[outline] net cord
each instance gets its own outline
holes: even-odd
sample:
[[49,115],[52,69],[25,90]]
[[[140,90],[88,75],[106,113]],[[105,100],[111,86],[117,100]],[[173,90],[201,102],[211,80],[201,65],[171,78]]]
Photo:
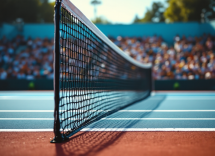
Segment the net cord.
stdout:
[[75,16],[80,20],[86,25],[87,25],[89,29],[93,32],[102,40],[107,44],[115,51],[120,55],[133,64],[141,68],[146,68],[148,69],[152,67],[152,64],[150,63],[144,63],[146,64],[140,63],[129,56],[119,48],[111,41],[90,21],[70,0],[61,0],[61,3],[62,7],[66,8],[69,12]]

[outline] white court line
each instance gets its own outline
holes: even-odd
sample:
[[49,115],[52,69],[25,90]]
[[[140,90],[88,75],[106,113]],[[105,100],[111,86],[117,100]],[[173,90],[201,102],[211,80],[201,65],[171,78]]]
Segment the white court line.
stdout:
[[52,129],[0,129],[0,132],[44,132],[48,131],[49,132],[54,130]]
[[215,112],[215,110],[120,110],[117,112]]
[[177,95],[183,95],[187,96],[188,95],[193,96],[200,95],[202,96],[207,95],[205,96],[211,95],[215,95],[215,91],[153,91],[152,90],[151,95],[169,95],[171,96],[174,95],[172,96]]
[[[215,120],[215,118],[103,118],[99,120],[122,120],[120,121],[129,120],[140,120],[138,121],[145,120]],[[0,118],[0,120],[43,120],[41,121],[48,120],[54,120],[54,118]],[[88,120],[86,119],[88,118],[84,118],[82,119],[81,118],[75,119],[71,119],[73,118],[67,120]],[[61,120],[63,120],[62,118]]]
[[[178,96],[167,96],[164,100],[164,101],[171,100],[180,100],[178,101],[183,100],[205,100],[203,101],[208,100],[215,100],[215,97],[213,96],[180,96],[182,97]],[[163,98],[158,96],[156,97],[152,97],[145,100],[150,101],[163,100]]]
[[[54,100],[54,96],[42,96],[38,97],[34,96],[0,96],[0,100]],[[83,98],[87,99],[91,99],[91,97],[87,96],[89,97],[83,96],[78,96],[80,97],[76,97],[64,98],[63,100],[69,99],[72,100],[82,100]],[[125,100],[126,98],[129,99],[129,97],[124,97]],[[119,99],[117,98],[112,98],[112,100],[115,99]]]
[[[40,96],[39,98],[36,96],[0,96],[0,100],[54,100],[54,97],[52,96]],[[164,99],[167,100],[215,100],[215,97],[213,96],[168,96]],[[151,96],[153,98],[149,98],[146,100],[161,100],[164,98],[162,98],[158,96],[159,97],[154,97],[153,93]],[[76,100],[83,98],[81,97],[76,97]],[[72,100],[72,97],[71,98]]]
[[[79,131],[97,131],[102,132],[102,131],[106,132],[111,131],[128,132],[136,131],[137,132],[146,131],[150,132],[151,131],[155,132],[158,131],[184,131],[182,132],[191,131],[215,131],[215,128],[83,128],[83,129]],[[0,132],[53,132],[53,129],[0,129]]]
[[54,120],[54,118],[0,118],[0,120]]
[[[116,111],[119,112],[215,112],[215,110],[118,110],[120,111]],[[22,113],[29,112],[42,112],[40,113],[46,112],[44,113],[54,112],[54,110],[0,110],[0,112],[24,112]],[[94,112],[98,111],[99,112],[103,111],[105,112],[112,111],[110,110],[89,110],[91,111],[83,110],[74,110],[72,111],[66,111],[69,112]],[[64,111],[59,111],[62,112]]]
[[0,112],[23,112],[21,113],[28,112],[46,112],[46,113],[50,112],[54,112],[54,110],[0,110]]
[[131,131],[215,131],[215,128],[85,128],[80,131],[123,131],[121,132],[125,131],[129,132],[129,131],[133,132]]
[[185,96],[181,97],[177,96],[168,96],[164,99],[167,100],[215,100],[215,97],[213,96]]
[[34,96],[0,96],[0,100],[54,100],[54,97],[52,96],[48,97],[50,96],[44,96],[44,97],[42,96],[38,97]]
[[[0,110],[0,112],[46,112],[46,113],[50,112],[54,112],[54,110]],[[68,111],[58,110],[61,112],[83,112],[81,113],[88,112],[108,112],[112,110],[74,110]]]
[[100,120],[123,120],[121,121],[126,120],[215,120],[215,118],[103,118]]

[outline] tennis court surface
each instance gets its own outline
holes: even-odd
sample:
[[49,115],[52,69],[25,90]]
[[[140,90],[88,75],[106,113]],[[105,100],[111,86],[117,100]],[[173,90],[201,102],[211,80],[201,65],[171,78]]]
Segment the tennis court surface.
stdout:
[[55,7],[54,24],[55,28],[54,37],[54,91],[0,92],[0,122],[1,154],[6,155],[101,155],[183,155],[211,155],[215,154],[215,92],[153,92],[152,64],[148,62],[142,63],[138,62],[120,49],[111,41],[69,0],[56,0]]
[[170,154],[179,155],[183,154],[188,155],[192,154],[199,155],[213,155],[215,152],[215,92],[152,92],[150,96],[144,100],[127,107],[88,125],[79,132],[71,137],[68,141],[62,143],[50,144],[49,141],[53,138],[54,116],[53,118],[54,106],[53,92],[38,92],[0,92],[0,118],[1,152],[4,155],[23,155],[27,154],[36,155],[40,154],[47,155],[53,155],[57,154],[68,155],[133,155]]

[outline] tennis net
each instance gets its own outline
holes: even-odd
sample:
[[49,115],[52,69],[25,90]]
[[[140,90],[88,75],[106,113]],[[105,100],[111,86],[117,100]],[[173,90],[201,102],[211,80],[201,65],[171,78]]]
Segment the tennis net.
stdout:
[[55,99],[54,128],[55,138],[51,142],[60,142],[74,134],[89,124],[116,111],[143,99],[150,95],[152,85],[151,68],[151,64],[141,64],[137,62],[122,51],[114,44],[92,23],[68,0],[56,0],[55,11],[55,41],[54,64],[54,85]]

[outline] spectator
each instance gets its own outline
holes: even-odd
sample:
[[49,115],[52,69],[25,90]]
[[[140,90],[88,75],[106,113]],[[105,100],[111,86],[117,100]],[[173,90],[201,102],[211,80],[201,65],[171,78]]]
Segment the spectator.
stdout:
[[2,68],[0,68],[0,78],[1,80],[5,80],[7,77],[7,72]]

